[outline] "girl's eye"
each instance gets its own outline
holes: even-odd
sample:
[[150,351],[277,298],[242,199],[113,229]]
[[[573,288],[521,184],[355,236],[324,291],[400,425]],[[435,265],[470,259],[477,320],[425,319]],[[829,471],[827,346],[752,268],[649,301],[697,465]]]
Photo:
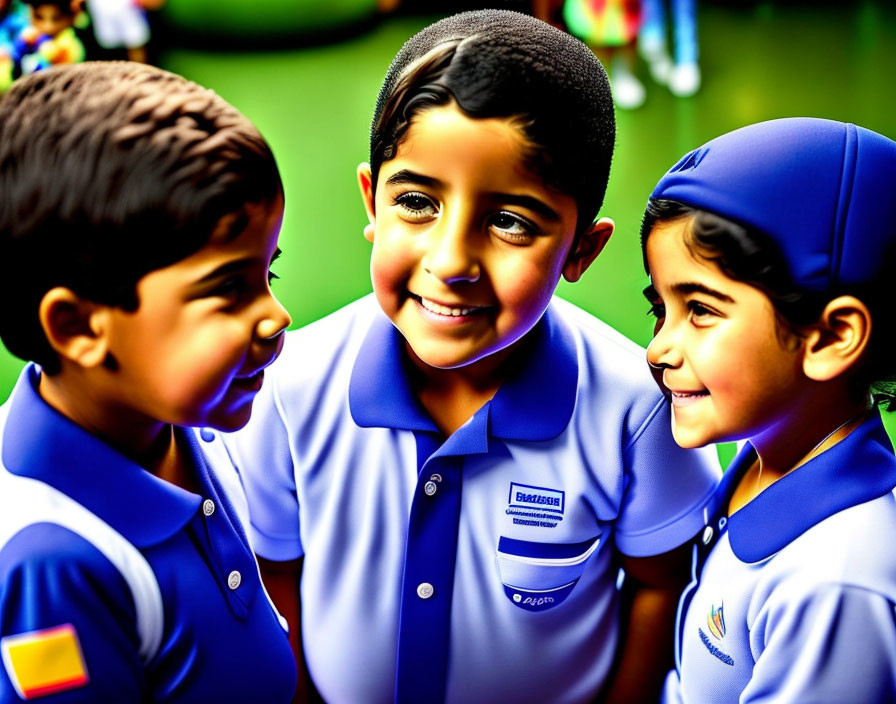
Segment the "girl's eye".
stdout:
[[490,225],[502,239],[512,243],[522,244],[530,241],[537,232],[538,229],[536,225],[521,216],[504,211],[501,211],[491,218]]
[[394,198],[394,202],[401,210],[404,217],[409,220],[426,220],[435,216],[438,212],[438,208],[431,198],[419,192],[410,192],[401,194]]
[[716,315],[716,312],[698,301],[689,301],[688,304],[689,317],[692,322],[704,322],[708,319]]
[[659,320],[664,319],[666,314],[665,305],[660,301],[652,301],[649,309],[647,314]]
[[275,273],[271,270],[269,270],[268,273],[268,284],[271,285],[275,279],[276,280],[280,279],[280,277]]

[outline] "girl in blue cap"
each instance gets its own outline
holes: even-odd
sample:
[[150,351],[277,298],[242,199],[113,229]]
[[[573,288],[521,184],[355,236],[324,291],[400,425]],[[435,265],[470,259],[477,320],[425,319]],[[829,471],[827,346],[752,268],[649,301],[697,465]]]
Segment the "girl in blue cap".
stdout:
[[672,431],[679,446],[690,448],[723,441],[749,440],[725,474],[693,553],[693,581],[680,599],[675,669],[666,679],[665,702],[896,702],[896,496],[896,458],[874,406],[876,382],[894,374],[892,304],[882,292],[896,234],[896,143],[869,130],[833,121],[799,118],[755,124],[715,139],[687,155],[662,178],[650,198],[642,230],[645,263],[652,282],[646,291],[658,320],[648,356],[673,404]]

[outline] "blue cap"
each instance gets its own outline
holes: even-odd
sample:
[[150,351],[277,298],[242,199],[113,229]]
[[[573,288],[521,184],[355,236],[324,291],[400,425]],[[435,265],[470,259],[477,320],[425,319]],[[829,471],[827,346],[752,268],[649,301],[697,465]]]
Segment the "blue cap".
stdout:
[[852,124],[813,118],[786,118],[751,125],[720,136],[686,155],[662,177],[650,197],[674,200],[698,209],[709,211],[764,233],[775,241],[788,264],[795,284],[812,291],[837,291],[872,281],[881,273],[896,239],[896,143],[872,131]]

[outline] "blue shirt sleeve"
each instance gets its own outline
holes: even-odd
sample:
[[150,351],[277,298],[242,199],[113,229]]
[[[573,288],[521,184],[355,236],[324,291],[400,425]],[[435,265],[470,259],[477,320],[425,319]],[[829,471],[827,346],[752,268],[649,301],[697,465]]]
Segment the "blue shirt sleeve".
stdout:
[[9,645],[22,642],[21,636],[31,634],[39,640],[42,631],[64,627],[67,633],[75,633],[74,641],[81,654],[86,677],[74,684],[54,683],[62,688],[52,695],[52,702],[59,704],[89,703],[100,704],[141,700],[145,685],[143,668],[139,658],[135,610],[130,590],[118,570],[92,544],[65,528],[51,523],[38,523],[27,527],[11,538],[0,552],[0,644],[4,645],[3,666],[0,670],[0,702],[20,702],[21,681],[14,685],[15,663]]
[[893,603],[883,596],[868,588],[833,583],[804,585],[795,580],[779,586],[768,600],[762,604],[750,629],[750,640],[755,662],[750,680],[739,699],[744,704],[756,704],[768,702],[812,702],[818,704],[833,704],[846,702],[896,703],[896,616]]
[[721,474],[715,446],[692,450],[681,449],[672,437],[669,404],[663,399],[654,407],[652,412],[637,430],[625,451],[625,488],[616,525],[616,542],[621,552],[632,557],[644,557],[663,553],[679,546],[694,536],[705,524],[704,509],[711,500]]

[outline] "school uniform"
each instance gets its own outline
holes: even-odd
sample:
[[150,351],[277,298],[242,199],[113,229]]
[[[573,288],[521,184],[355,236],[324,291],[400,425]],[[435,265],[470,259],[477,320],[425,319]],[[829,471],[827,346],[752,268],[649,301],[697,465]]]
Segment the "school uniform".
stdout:
[[599,690],[610,670],[618,638],[615,548],[630,556],[651,556],[679,546],[698,531],[719,474],[714,453],[681,451],[672,441],[668,406],[652,381],[641,349],[581,309],[556,298],[532,333],[518,365],[493,398],[448,439],[443,438],[414,396],[405,366],[404,340],[370,295],[301,330],[288,333],[282,356],[268,370],[248,426],[224,439],[246,488],[251,518],[251,539],[259,555],[276,561],[304,557],[301,590],[304,650],[310,673],[325,700],[335,702],[448,701],[585,702]]
[[282,624],[263,590],[253,556],[225,484],[238,489],[237,479],[211,475],[201,446],[220,442],[209,432],[201,442],[192,431],[183,431],[198,473],[199,496],[162,481],[52,409],[37,394],[40,372],[30,364],[21,375],[9,401],[0,408],[0,588],[0,703],[29,700],[52,694],[52,702],[289,702],[295,686],[295,666]]
[[765,702],[841,703],[845,702],[896,703],[896,495],[896,459],[879,417],[875,414],[843,440],[783,477],[729,517],[727,505],[740,478],[757,457],[749,444],[728,469],[715,497],[713,514],[695,548],[694,581],[681,599],[677,637],[677,669],[667,677],[664,703],[705,704]]

